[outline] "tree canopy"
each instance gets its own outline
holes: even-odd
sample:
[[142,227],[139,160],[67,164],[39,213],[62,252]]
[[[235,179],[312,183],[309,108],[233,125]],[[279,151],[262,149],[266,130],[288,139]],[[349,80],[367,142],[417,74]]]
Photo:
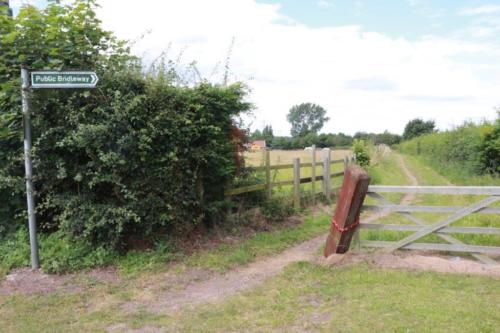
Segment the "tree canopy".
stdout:
[[409,121],[405,127],[403,135],[403,140],[409,140],[416,137],[426,134],[431,133],[435,131],[435,122],[432,120],[424,121],[423,119],[417,118]]
[[319,105],[311,103],[301,103],[303,104],[296,105],[291,108],[287,116],[287,119],[290,123],[292,127],[291,130],[291,135],[294,137],[301,137],[311,133],[318,133],[322,129],[324,125],[329,119],[326,115],[327,110]]

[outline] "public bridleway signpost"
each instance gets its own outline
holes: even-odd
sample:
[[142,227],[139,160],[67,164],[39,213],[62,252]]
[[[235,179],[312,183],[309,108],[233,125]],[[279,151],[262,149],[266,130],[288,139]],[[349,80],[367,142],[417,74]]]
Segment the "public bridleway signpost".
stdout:
[[47,71],[37,71],[31,72],[31,83],[30,80],[30,73],[28,69],[23,67],[21,70],[22,88],[22,104],[24,135],[24,144],[25,166],[26,180],[27,202],[29,229],[31,252],[32,269],[39,269],[38,241],[37,243],[36,221],[34,195],[32,163],[31,154],[32,144],[31,131],[31,127],[28,92],[32,89],[63,89],[86,88],[95,88],[98,81],[96,73],[88,71],[69,71],[65,72]]
[[53,72],[44,71],[40,72],[31,72],[31,87],[35,89],[50,88],[94,88],[98,81],[97,75],[93,72]]

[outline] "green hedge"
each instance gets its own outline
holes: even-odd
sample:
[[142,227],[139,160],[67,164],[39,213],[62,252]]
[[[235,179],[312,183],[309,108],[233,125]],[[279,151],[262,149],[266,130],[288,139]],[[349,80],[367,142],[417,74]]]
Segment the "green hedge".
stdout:
[[46,233],[57,231],[78,237],[94,244],[117,248],[158,235],[191,231],[197,224],[223,220],[225,203],[223,192],[235,175],[234,146],[229,134],[234,118],[251,108],[244,100],[245,88],[238,84],[225,87],[205,83],[194,86],[181,85],[166,79],[169,75],[145,75],[122,41],[117,40],[108,32],[102,30],[94,12],[95,1],[80,0],[69,6],[52,2],[43,10],[26,6],[15,19],[0,15],[0,202],[0,234],[18,229],[26,221],[19,77],[20,65],[26,64],[33,69],[93,69],[100,77],[98,88],[93,90],[38,90],[31,95],[34,146],[33,155],[38,222],[41,230]]
[[443,170],[453,170],[464,175],[484,175],[488,174],[494,176],[500,174],[500,118],[496,122],[488,123],[478,124],[467,123],[452,130],[424,135],[402,143],[398,145],[398,149],[404,153],[423,156],[432,164]]

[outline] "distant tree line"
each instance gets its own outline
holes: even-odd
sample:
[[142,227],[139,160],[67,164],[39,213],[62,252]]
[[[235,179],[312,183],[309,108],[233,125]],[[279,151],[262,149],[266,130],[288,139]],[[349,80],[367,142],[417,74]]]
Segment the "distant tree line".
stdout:
[[329,119],[326,115],[326,109],[314,103],[304,103],[293,106],[288,113],[287,118],[291,125],[291,136],[274,136],[272,125],[267,125],[261,130],[258,129],[249,133],[249,141],[261,140],[265,140],[268,147],[275,149],[302,149],[309,146],[315,145],[319,148],[330,147],[351,147],[355,140],[362,140],[365,142],[377,145],[378,144],[394,145],[400,143],[403,136],[385,131],[382,133],[376,133],[358,132],[353,135],[349,135],[344,133],[318,133]]
[[368,143],[376,145],[380,144],[393,145],[400,143],[402,138],[401,135],[391,133],[387,131],[380,133],[376,133],[358,132],[353,135],[349,135],[344,133],[324,133],[320,134],[312,133],[302,136],[274,136],[272,133],[272,125],[266,125],[267,131],[256,130],[249,135],[249,141],[260,140],[266,140],[267,146],[274,149],[302,149],[309,146],[315,145],[319,148],[330,147],[348,147],[352,146],[354,140],[359,139],[363,140]]

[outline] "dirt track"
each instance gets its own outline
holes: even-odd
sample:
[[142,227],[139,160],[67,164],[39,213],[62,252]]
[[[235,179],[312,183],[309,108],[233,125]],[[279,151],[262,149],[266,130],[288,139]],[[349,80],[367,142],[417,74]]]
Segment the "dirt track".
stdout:
[[325,242],[326,234],[315,238],[292,247],[275,256],[264,258],[242,267],[237,268],[223,275],[216,275],[207,280],[190,284],[184,289],[180,290],[168,291],[158,297],[159,301],[140,303],[133,302],[126,304],[126,311],[132,311],[139,307],[146,307],[149,311],[157,313],[168,313],[179,309],[186,306],[192,306],[203,303],[215,302],[243,290],[251,288],[261,283],[270,277],[275,276],[282,272],[285,267],[292,263],[302,261],[312,261],[317,255],[317,250]]

